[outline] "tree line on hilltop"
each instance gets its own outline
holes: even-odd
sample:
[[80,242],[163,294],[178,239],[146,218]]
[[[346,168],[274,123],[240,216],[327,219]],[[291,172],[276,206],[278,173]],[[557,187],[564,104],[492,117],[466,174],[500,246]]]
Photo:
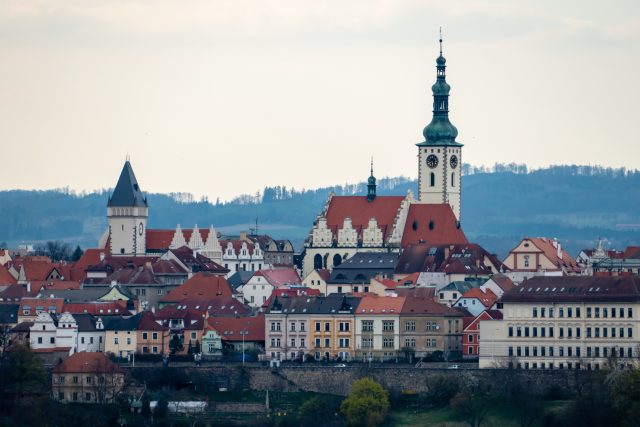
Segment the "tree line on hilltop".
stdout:
[[[533,170],[521,164],[511,163],[488,167],[463,165],[463,184],[462,225],[468,237],[502,256],[525,235],[556,237],[572,252],[592,245],[599,235],[608,238],[613,247],[619,248],[640,241],[640,215],[634,201],[640,199],[640,172],[634,170],[607,168],[599,166],[555,166]],[[224,233],[231,233],[254,226],[257,218],[259,230],[276,238],[289,238],[299,247],[330,192],[340,195],[365,194],[365,181],[312,189],[301,189],[285,186],[268,186],[252,195],[245,194],[228,201],[210,201],[205,197],[198,199],[188,193],[149,194],[150,212],[149,227],[174,229],[178,223],[185,227],[213,225]],[[16,190],[0,192],[0,204],[3,208],[3,219],[0,223],[0,240],[14,246],[20,243],[44,243],[49,240],[62,240],[74,246],[93,247],[106,228],[105,210],[108,190],[77,194],[67,188],[47,191],[28,191]],[[411,189],[417,197],[417,181],[407,177],[379,178],[377,193],[381,195],[404,195]]]

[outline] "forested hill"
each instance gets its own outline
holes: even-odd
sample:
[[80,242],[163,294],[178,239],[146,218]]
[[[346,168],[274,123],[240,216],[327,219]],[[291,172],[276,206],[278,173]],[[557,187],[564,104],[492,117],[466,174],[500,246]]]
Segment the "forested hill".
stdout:
[[[594,240],[600,236],[610,239],[612,247],[621,248],[631,243],[640,244],[640,172],[584,166],[558,166],[532,171],[521,165],[497,165],[489,169],[465,166],[463,184],[462,225],[468,237],[502,256],[524,236],[558,237],[574,256],[580,248],[593,246]],[[310,190],[296,190],[285,187],[266,188],[255,195],[242,195],[227,203],[194,200],[188,193],[148,195],[150,209],[149,228],[174,228],[179,223],[184,227],[207,227],[211,224],[224,233],[234,233],[254,227],[257,217],[259,232],[290,239],[299,246],[306,236],[315,217],[322,207],[330,190],[338,194],[365,194],[365,182]],[[107,191],[79,195],[66,191],[14,191],[0,191],[0,244],[5,242],[12,246],[22,243],[36,243],[47,240],[60,239],[86,247],[93,247],[106,227],[106,209]],[[400,177],[378,179],[378,195],[403,195],[410,189],[417,193],[417,181]]]

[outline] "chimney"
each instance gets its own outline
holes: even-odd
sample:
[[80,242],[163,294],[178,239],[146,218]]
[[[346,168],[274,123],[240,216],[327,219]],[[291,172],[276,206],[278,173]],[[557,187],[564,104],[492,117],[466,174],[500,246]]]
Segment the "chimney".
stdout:
[[557,257],[561,259],[562,257],[561,249],[561,245],[558,241],[557,244]]
[[240,232],[239,240],[244,241],[248,240],[247,239],[247,235],[246,231],[242,231],[244,232]]
[[111,287],[113,288],[114,287],[117,285],[117,281],[116,280],[112,280],[110,286]]
[[104,252],[100,252],[99,256],[100,260],[100,261],[104,261],[105,257],[105,253]]

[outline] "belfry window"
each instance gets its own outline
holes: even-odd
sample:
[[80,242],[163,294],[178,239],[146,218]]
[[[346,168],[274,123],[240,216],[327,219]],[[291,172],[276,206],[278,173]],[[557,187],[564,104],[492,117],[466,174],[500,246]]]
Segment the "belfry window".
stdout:
[[430,186],[433,187],[435,186],[435,174],[432,172],[430,175]]

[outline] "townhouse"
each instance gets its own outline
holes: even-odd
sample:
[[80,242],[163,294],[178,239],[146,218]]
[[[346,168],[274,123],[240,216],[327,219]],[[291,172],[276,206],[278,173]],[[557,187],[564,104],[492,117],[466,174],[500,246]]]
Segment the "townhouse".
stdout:
[[162,325],[155,321],[153,314],[149,312],[142,313],[142,315],[136,329],[136,352],[139,354],[149,354],[164,355],[169,354],[169,327]]
[[356,312],[355,336],[356,344],[356,358],[363,360],[388,360],[398,357],[398,352],[400,348],[400,316],[406,297],[390,296],[366,295],[361,299]]
[[312,354],[313,348],[310,333],[310,313],[316,297],[306,296],[289,296],[286,294],[273,297],[265,312],[265,353],[269,358],[279,360],[304,360],[307,354]]
[[600,369],[606,364],[614,364],[623,367],[634,366],[638,356],[639,340],[638,320],[640,316],[640,277],[629,277],[560,276],[556,277],[536,277],[526,280],[518,287],[506,292],[502,297],[503,309],[503,319],[481,321],[480,326],[480,340],[479,368],[511,366],[527,369]]
[[288,288],[293,287],[300,287],[302,284],[302,280],[295,269],[289,268],[280,268],[282,269],[264,270],[257,271],[242,287],[238,288],[245,302],[252,307],[259,307],[267,301],[274,289]]
[[477,358],[479,353],[480,333],[480,322],[488,320],[498,320],[502,319],[502,312],[498,310],[486,310],[472,318],[465,318],[464,330],[463,333],[462,346],[463,350],[462,353],[464,358]]
[[127,317],[113,316],[103,318],[105,335],[105,341],[104,352],[113,354],[120,358],[127,358],[136,353],[137,345],[137,337],[136,330],[142,316],[141,313],[136,315]]
[[118,366],[109,360],[106,355],[96,352],[78,352],[73,355],[52,369],[51,379],[52,383],[52,396],[54,400],[65,403],[69,402],[80,403],[104,403],[113,402],[124,386],[124,371]]
[[289,297],[285,295],[273,298],[265,313],[265,352],[268,358],[280,360],[293,360],[312,357],[318,360],[349,360],[355,357],[355,327],[354,314],[359,302],[358,298],[341,294],[333,294],[326,296],[307,296]]
[[359,303],[359,298],[342,294],[331,294],[324,297],[316,297],[310,311],[309,322],[311,329],[311,344],[313,348],[313,357],[317,360],[349,360],[355,357],[355,312]]
[[462,346],[463,319],[466,314],[464,311],[438,303],[426,292],[421,292],[420,287],[408,292],[400,314],[400,331],[401,351],[404,357],[410,361],[416,358],[425,358],[439,351],[445,360],[457,357],[461,354]]

